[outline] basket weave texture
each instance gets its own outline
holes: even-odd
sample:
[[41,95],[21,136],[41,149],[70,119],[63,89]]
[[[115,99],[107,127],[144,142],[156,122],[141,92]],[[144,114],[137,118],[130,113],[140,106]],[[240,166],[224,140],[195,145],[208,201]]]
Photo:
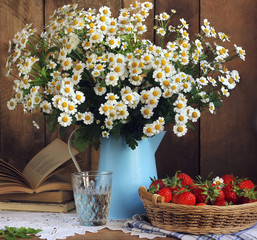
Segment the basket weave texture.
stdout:
[[164,198],[157,194],[152,194],[147,191],[146,187],[142,186],[137,190],[147,212],[147,215],[153,226],[170,231],[180,232],[194,234],[227,234],[236,232],[247,229],[255,224],[257,220],[257,202],[238,205],[220,206],[209,205],[203,206],[193,206],[178,204],[164,202]]

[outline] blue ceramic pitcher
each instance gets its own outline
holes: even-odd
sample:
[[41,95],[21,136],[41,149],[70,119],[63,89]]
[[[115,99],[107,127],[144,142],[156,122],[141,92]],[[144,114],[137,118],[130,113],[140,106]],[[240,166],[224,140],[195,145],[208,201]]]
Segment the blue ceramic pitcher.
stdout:
[[134,151],[126,144],[125,139],[121,137],[118,139],[112,136],[102,139],[99,164],[98,170],[105,171],[113,171],[112,189],[109,219],[123,219],[130,218],[135,214],[146,213],[138,194],[138,188],[143,185],[147,187],[151,184],[150,177],[157,177],[157,173],[155,157],[155,153],[166,132],[161,132],[153,137],[144,139],[138,142],[138,145]]

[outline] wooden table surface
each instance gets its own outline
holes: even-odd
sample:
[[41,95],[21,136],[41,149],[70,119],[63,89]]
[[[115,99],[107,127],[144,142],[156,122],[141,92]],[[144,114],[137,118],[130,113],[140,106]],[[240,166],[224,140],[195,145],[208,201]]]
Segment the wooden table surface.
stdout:
[[[65,239],[70,240],[82,240],[86,239],[93,240],[149,240],[145,238],[140,238],[137,236],[132,236],[128,233],[124,233],[121,231],[115,231],[106,229],[102,229],[96,233],[91,233],[87,232],[86,234],[82,235],[76,235],[72,237],[68,237]],[[176,238],[172,238],[168,237],[164,239],[174,240],[178,240]],[[39,240],[39,238],[37,237],[34,237],[29,239],[33,240]],[[159,240],[164,238],[156,237],[155,239]]]

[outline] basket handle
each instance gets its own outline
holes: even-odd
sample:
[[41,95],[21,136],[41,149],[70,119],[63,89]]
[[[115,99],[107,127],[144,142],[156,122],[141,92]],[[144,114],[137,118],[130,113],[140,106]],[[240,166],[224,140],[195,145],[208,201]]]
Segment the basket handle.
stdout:
[[149,200],[153,202],[154,207],[157,207],[158,203],[163,203],[165,200],[166,199],[162,196],[158,194],[152,194],[148,192],[146,187],[144,186],[140,186],[138,190],[139,195]]

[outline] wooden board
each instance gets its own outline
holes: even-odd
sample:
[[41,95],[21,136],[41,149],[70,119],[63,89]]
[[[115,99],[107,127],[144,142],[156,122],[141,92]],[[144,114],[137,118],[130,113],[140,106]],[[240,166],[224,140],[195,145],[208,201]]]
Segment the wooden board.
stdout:
[[[5,65],[5,59],[8,55],[8,42],[13,39],[15,34],[23,29],[27,23],[34,23],[34,27],[35,27],[42,31],[43,27],[43,1],[23,0],[0,0],[0,27],[1,31],[0,38],[0,51],[1,55],[0,76],[0,89],[1,101],[0,105],[1,113],[1,119],[0,123],[1,133],[1,157],[11,162],[21,169],[26,165],[26,162],[30,160],[40,149],[44,147],[44,122],[40,122],[40,118],[37,113],[29,114],[24,114],[23,110],[20,107],[13,111],[9,111],[6,103],[12,96],[14,92],[12,90],[13,82],[14,78],[8,78],[5,76],[6,72]],[[32,120],[36,121],[40,124],[40,128],[38,131],[32,124]]]
[[[157,168],[159,176],[162,177],[171,176],[178,170],[184,171],[193,176],[198,174],[199,167],[198,163],[199,155],[199,131],[198,124],[194,124],[195,128],[195,131],[189,130],[185,136],[178,138],[173,132],[173,126],[167,127],[167,132],[156,154]],[[192,34],[198,32],[199,26],[199,0],[156,0],[155,5],[156,9],[155,10],[156,14],[159,14],[165,11],[167,13],[174,9],[176,10],[176,14],[172,17],[171,21],[171,25],[176,26],[179,24],[179,19],[184,18],[189,24],[189,32],[192,36]],[[166,42],[169,40],[174,40],[174,36],[172,34]],[[158,39],[155,40],[158,42]]]
[[231,92],[231,96],[224,100],[223,106],[218,110],[216,115],[212,116],[208,113],[204,114],[201,120],[201,173],[205,175],[212,171],[218,175],[221,175],[228,172],[232,172],[241,177],[250,177],[257,183],[256,165],[257,167],[257,96],[256,92],[257,88],[256,74],[257,76],[256,59],[257,47],[255,42],[257,35],[256,27],[257,23],[257,18],[256,14],[257,6],[257,1],[247,0],[243,1],[239,0],[230,1],[218,0],[215,1],[201,0],[201,20],[208,18],[211,23],[215,28],[217,32],[220,31],[227,33],[231,40],[229,44],[232,48],[234,43],[243,47],[246,51],[246,61],[244,62],[238,59],[232,64],[228,64],[231,69],[237,69],[242,79],[235,90]]
[[[93,240],[147,240],[147,238],[140,238],[137,236],[130,235],[130,233],[124,233],[121,231],[115,230],[115,231],[107,229],[103,229],[95,233],[86,232],[84,235],[80,235],[76,234],[74,236],[65,238],[68,240],[82,240],[86,239]],[[178,238],[166,237],[165,240],[175,240]],[[33,240],[38,240],[41,238],[37,237],[34,237],[30,239]],[[157,240],[161,240],[164,238],[160,237],[153,238]]]
[[[231,38],[231,44],[237,43],[247,49],[246,62],[236,61],[230,66],[240,72],[241,78],[238,88],[231,92],[231,97],[225,99],[222,107],[214,117],[207,113],[203,113],[200,122],[195,125],[196,131],[190,130],[185,137],[179,138],[173,134],[172,126],[167,128],[167,133],[156,154],[158,172],[160,177],[173,174],[178,168],[194,176],[198,174],[206,175],[212,170],[216,176],[231,171],[240,176],[249,176],[257,182],[257,176],[255,172],[257,155],[257,96],[256,65],[257,61],[255,56],[257,48],[255,42],[257,35],[256,29],[257,21],[256,13],[257,7],[257,1],[249,0],[218,0],[214,1],[204,0],[151,0],[155,7],[146,22],[149,32],[143,36],[158,44],[153,32],[154,21],[153,14],[158,14],[164,11],[169,12],[171,8],[177,11],[171,21],[173,25],[179,24],[179,18],[184,18],[189,24],[191,35],[199,30],[199,24],[204,18],[208,18],[217,31],[225,31]],[[42,31],[44,18],[46,22],[55,9],[65,4],[70,4],[69,0],[46,0],[42,1],[26,0],[0,0],[0,24],[1,28],[0,41],[0,78],[0,97],[0,135],[0,157],[11,162],[22,169],[29,159],[56,137],[57,133],[53,134],[49,133],[39,113],[24,115],[21,107],[14,111],[9,111],[6,106],[6,102],[12,95],[12,80],[5,77],[5,64],[4,60],[7,56],[8,41],[13,38],[15,33],[23,28],[25,24],[33,22],[35,27]],[[80,8],[98,8],[103,5],[111,7],[113,16],[117,17],[120,7],[128,7],[134,0],[108,0],[104,1],[74,0],[73,3],[78,3]],[[79,158],[85,161],[82,167],[84,170],[97,169],[98,164],[99,152],[89,148],[85,153],[80,153]],[[32,127],[32,119],[40,123],[40,131]],[[62,136],[63,140],[67,142],[71,129]]]

